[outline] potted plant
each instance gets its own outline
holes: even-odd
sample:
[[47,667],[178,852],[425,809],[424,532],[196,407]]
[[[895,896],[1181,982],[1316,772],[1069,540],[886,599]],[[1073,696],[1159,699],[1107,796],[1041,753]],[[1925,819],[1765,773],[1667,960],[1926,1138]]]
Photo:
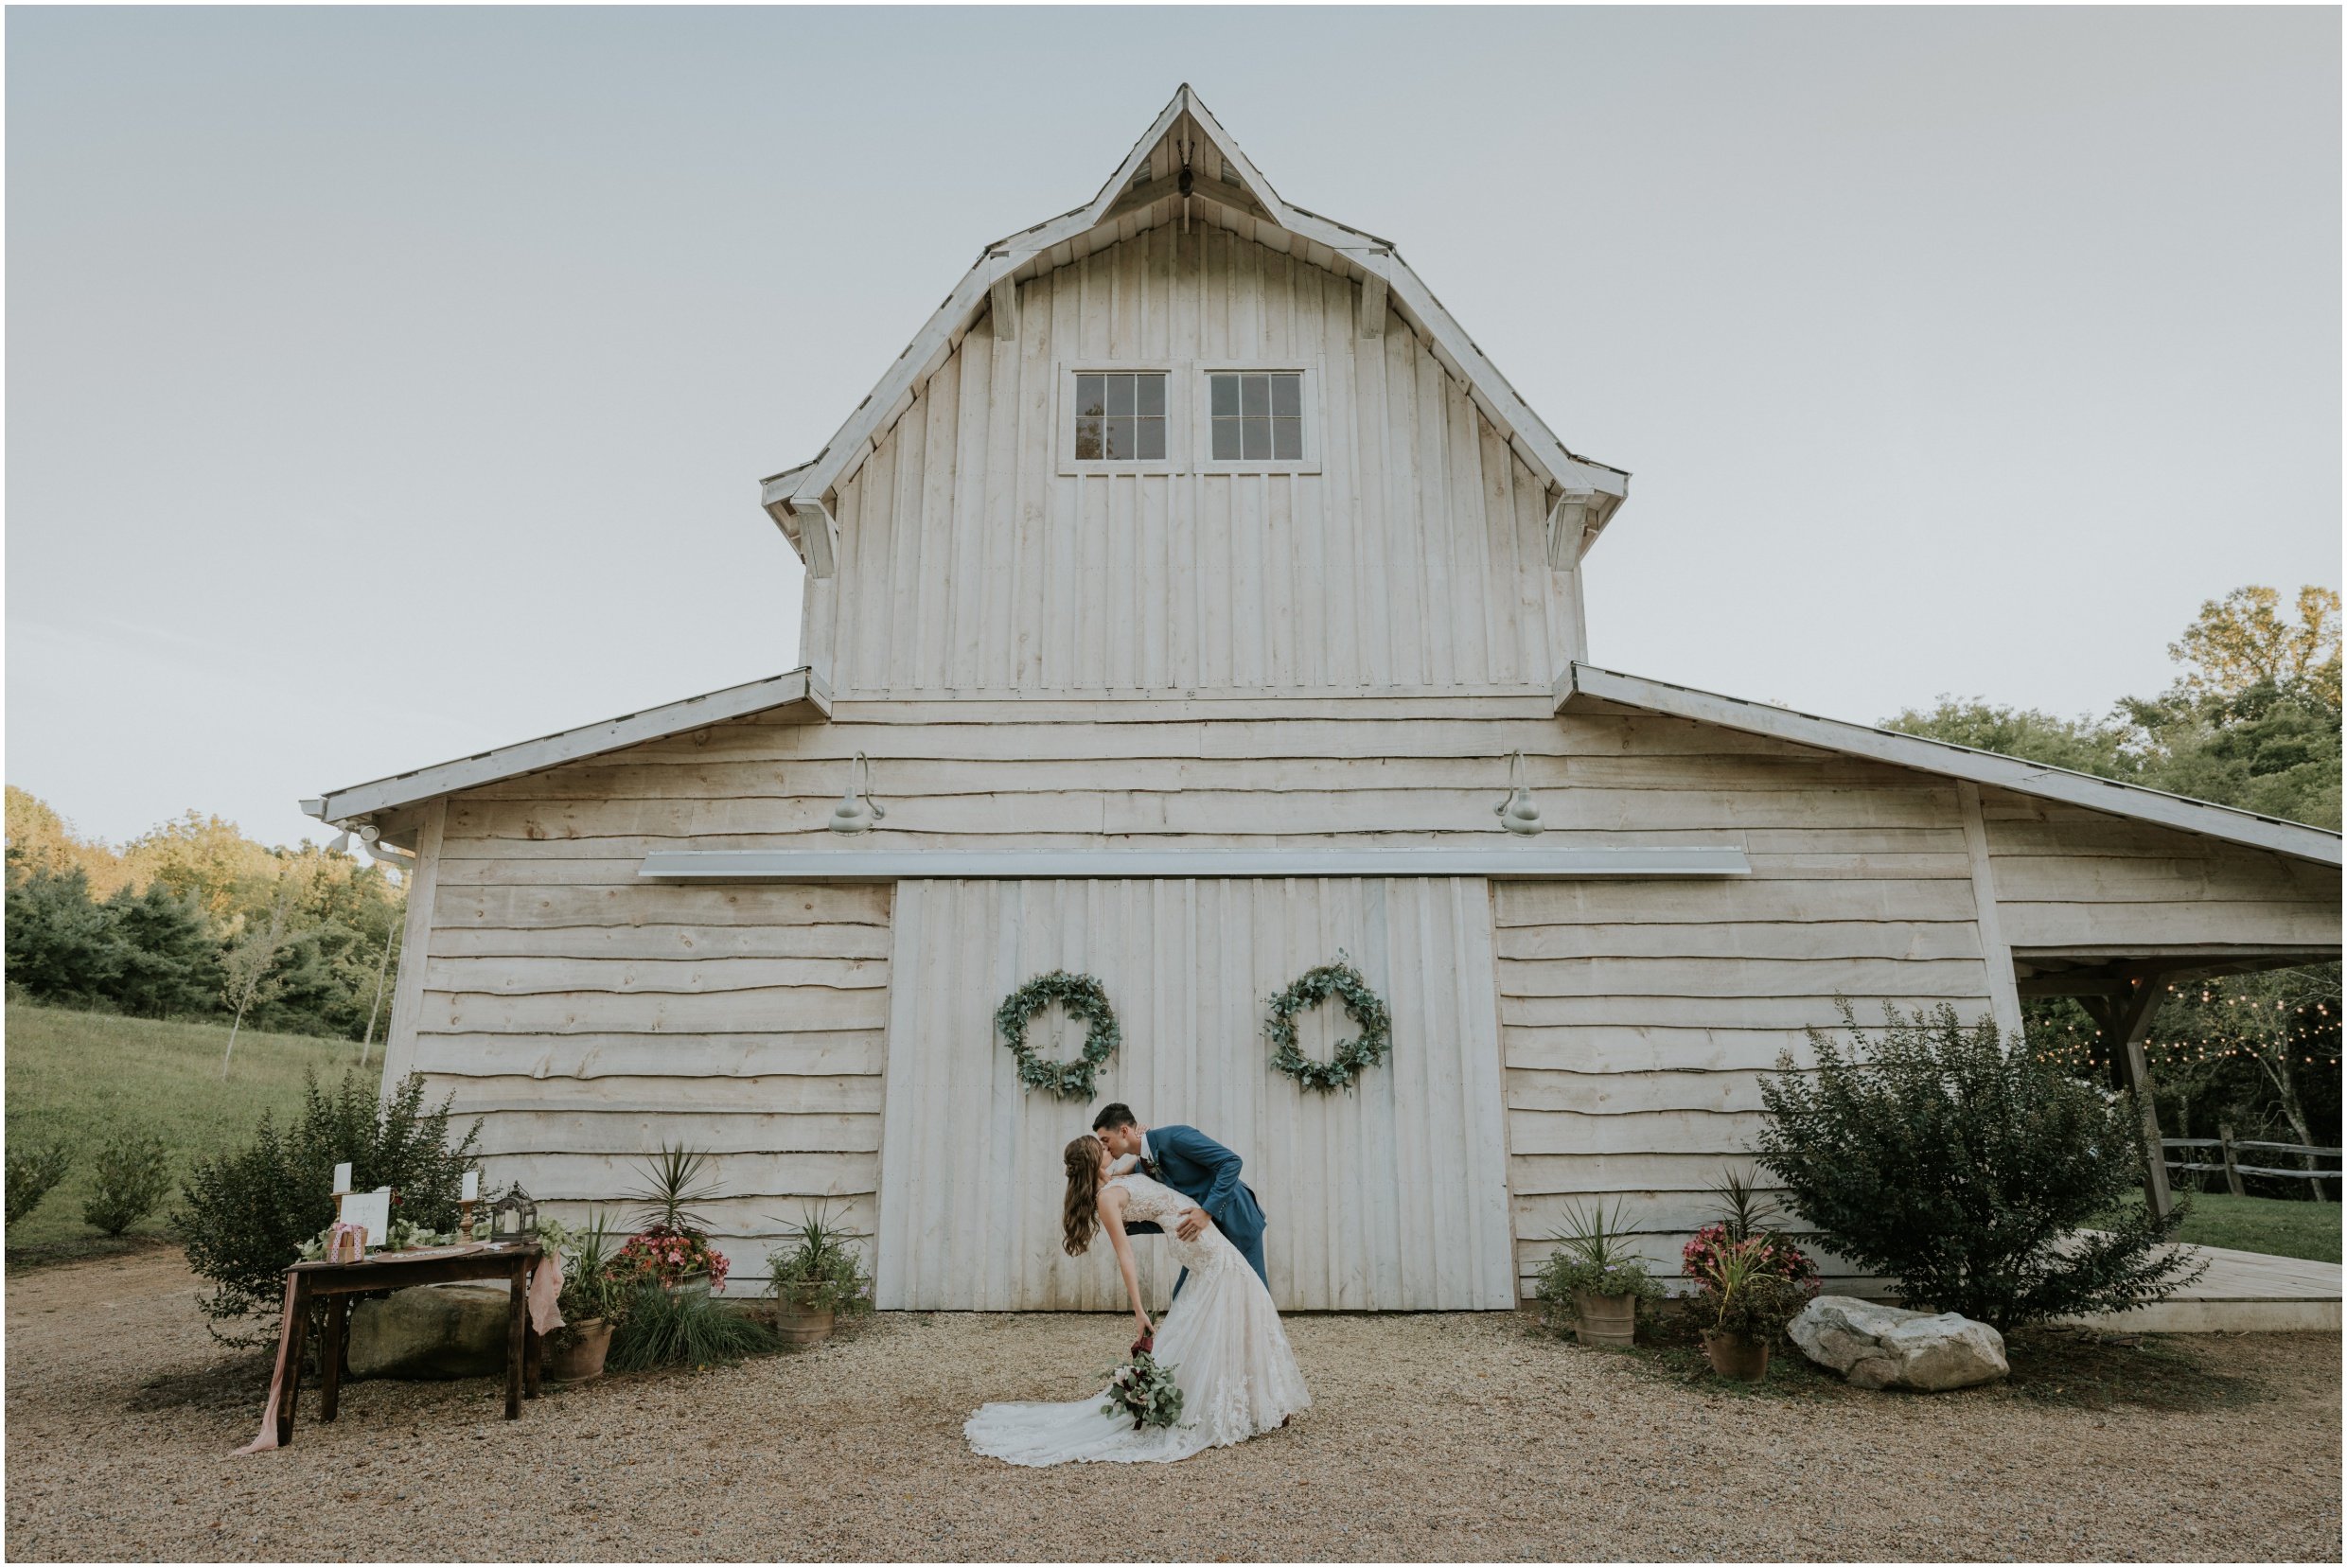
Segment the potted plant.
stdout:
[[1627,1232],[1620,1228],[1619,1206],[1610,1216],[1601,1202],[1586,1212],[1575,1207],[1567,1209],[1568,1227],[1554,1238],[1558,1243],[1538,1277],[1536,1295],[1552,1328],[1570,1321],[1578,1341],[1584,1346],[1630,1347],[1634,1341],[1639,1302],[1658,1299],[1663,1292],[1643,1260],[1630,1249]]
[[599,1210],[576,1232],[551,1221],[541,1221],[538,1231],[543,1245],[558,1250],[564,1260],[563,1285],[557,1303],[564,1324],[548,1336],[544,1349],[543,1376],[558,1383],[585,1382],[602,1375],[614,1331],[625,1319],[633,1287],[616,1275],[611,1227]]
[[613,1271],[627,1284],[655,1283],[669,1291],[706,1295],[722,1288],[731,1262],[708,1242],[708,1222],[692,1207],[716,1196],[717,1186],[701,1178],[708,1154],[679,1145],[663,1145],[657,1156],[644,1163],[647,1185],[629,1196],[637,1205],[638,1231],[626,1240],[612,1262]]
[[855,1237],[833,1224],[825,1207],[803,1211],[801,1223],[790,1230],[796,1243],[769,1253],[769,1287],[775,1301],[775,1326],[778,1336],[791,1348],[806,1348],[821,1343],[832,1333],[837,1313],[869,1309],[872,1284],[851,1242]]
[[1722,1242],[1706,1249],[1698,1259],[1689,1251],[1698,1288],[1697,1310],[1707,1357],[1718,1374],[1739,1381],[1757,1382],[1765,1376],[1773,1344],[1806,1302],[1808,1294],[1786,1275],[1774,1243],[1765,1236],[1752,1236],[1741,1242]]

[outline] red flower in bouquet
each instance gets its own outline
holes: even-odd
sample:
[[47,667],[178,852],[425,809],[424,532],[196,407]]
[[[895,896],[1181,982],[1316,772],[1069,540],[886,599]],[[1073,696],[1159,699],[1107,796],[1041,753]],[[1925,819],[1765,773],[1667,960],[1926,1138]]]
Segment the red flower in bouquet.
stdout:
[[667,1289],[693,1276],[707,1272],[713,1291],[721,1290],[730,1270],[730,1260],[697,1232],[656,1230],[630,1235],[614,1257],[610,1271],[616,1278],[653,1283]]

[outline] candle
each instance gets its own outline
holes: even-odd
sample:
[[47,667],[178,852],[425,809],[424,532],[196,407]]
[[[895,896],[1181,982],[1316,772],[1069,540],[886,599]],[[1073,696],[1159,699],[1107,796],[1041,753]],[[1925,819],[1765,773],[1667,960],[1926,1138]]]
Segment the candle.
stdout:
[[350,1192],[352,1188],[352,1163],[344,1162],[334,1166],[332,1193],[339,1196]]
[[469,1169],[463,1172],[462,1181],[461,1201],[468,1202],[477,1201],[479,1196],[479,1171]]

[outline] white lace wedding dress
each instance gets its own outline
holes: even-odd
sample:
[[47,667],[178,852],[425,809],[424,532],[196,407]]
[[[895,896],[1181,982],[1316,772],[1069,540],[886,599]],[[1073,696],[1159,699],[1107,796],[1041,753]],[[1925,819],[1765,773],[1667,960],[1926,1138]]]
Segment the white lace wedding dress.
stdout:
[[1172,1370],[1183,1396],[1182,1414],[1174,1427],[1137,1429],[1131,1418],[1103,1415],[1104,1393],[1069,1403],[1007,1402],[986,1404],[965,1422],[964,1435],[975,1452],[1022,1466],[1048,1466],[1075,1461],[1176,1461],[1210,1447],[1234,1444],[1280,1425],[1290,1414],[1309,1407],[1310,1397],[1268,1291],[1239,1251],[1212,1225],[1189,1243],[1174,1229],[1175,1218],[1195,1205],[1150,1177],[1131,1172],[1111,1179],[1126,1189],[1125,1220],[1160,1222],[1174,1262],[1189,1270],[1189,1279],[1156,1329],[1154,1356]]

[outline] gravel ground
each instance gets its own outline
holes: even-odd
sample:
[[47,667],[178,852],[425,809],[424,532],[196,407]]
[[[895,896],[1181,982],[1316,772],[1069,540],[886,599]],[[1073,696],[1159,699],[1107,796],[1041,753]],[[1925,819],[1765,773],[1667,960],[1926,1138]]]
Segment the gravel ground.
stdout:
[[2003,1389],[1921,1399],[1829,1390],[1813,1399],[1742,1398],[1534,1336],[1507,1314],[1293,1318],[1290,1330],[1317,1403],[1284,1431],[1177,1464],[1019,1470],[967,1454],[959,1425],[985,1399],[1084,1396],[1123,1349],[1123,1319],[1075,1315],[888,1314],[822,1351],[700,1374],[616,1381],[549,1395],[506,1425],[491,1383],[350,1385],[338,1424],[321,1428],[307,1392],[297,1447],[272,1455],[231,1457],[256,1426],[266,1365],[210,1346],[176,1253],[26,1272],[7,1280],[7,1546],[10,1559],[2340,1559],[2340,1366],[2334,1335],[2194,1336],[2208,1369],[2254,1379],[2255,1393],[2197,1413],[2074,1408]]

